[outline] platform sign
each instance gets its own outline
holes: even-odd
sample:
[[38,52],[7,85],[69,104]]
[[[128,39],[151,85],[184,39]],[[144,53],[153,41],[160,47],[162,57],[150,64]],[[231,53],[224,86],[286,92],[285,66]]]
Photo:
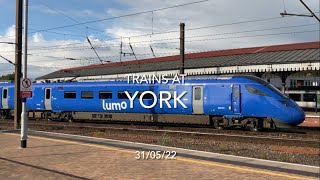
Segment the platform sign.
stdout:
[[32,81],[30,79],[26,78],[22,78],[21,80],[21,84],[20,97],[23,98],[28,98],[32,97]]

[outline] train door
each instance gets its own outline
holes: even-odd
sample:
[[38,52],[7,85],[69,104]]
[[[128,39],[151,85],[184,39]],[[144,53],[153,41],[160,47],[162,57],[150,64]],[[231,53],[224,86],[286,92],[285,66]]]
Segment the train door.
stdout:
[[193,86],[193,95],[192,99],[193,98],[192,102],[193,108],[193,114],[203,114],[203,87],[201,86]]
[[8,88],[4,87],[2,90],[2,96],[1,101],[2,105],[2,109],[9,109],[8,100]]
[[45,108],[47,110],[52,110],[51,101],[51,97],[52,89],[50,88],[45,88],[45,101],[44,99],[45,104],[44,102]]
[[232,102],[233,112],[237,114],[241,113],[241,100],[240,85],[233,85],[232,88]]
[[0,87],[0,109],[2,109],[2,87]]

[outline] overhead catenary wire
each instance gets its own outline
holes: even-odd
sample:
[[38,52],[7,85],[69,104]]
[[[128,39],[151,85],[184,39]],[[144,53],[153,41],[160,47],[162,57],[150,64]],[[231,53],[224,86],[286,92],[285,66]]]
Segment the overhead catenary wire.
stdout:
[[300,1],[305,7],[313,16],[315,18],[319,21],[317,22],[320,22],[320,20],[318,16],[316,16],[315,12],[312,11],[303,1],[304,0],[300,0]]
[[[92,60],[92,62],[94,62],[93,60],[97,59],[97,57],[81,57],[73,58],[53,56],[42,55],[32,54],[27,54],[31,56],[44,57],[50,58],[63,61],[67,60],[72,61],[81,61]],[[118,62],[116,61],[107,60],[113,58],[116,59],[118,56],[119,55],[115,55],[111,56],[103,56],[99,57],[101,58],[103,62]],[[176,52],[164,52],[162,53],[157,53],[160,55],[167,55],[165,56],[172,55],[178,55],[178,53]],[[151,56],[151,53],[145,53],[141,54],[136,54],[137,57],[147,57]],[[37,60],[36,60],[32,62],[37,62]],[[125,57],[129,57],[131,56],[127,56]],[[43,60],[38,60],[41,61]]]
[[285,0],[283,0],[284,13],[285,12],[286,14],[286,9]]
[[[273,28],[257,29],[252,30],[248,30],[232,32],[220,33],[214,34],[198,35],[192,36],[188,36],[185,38],[190,39],[202,37],[206,37],[224,35],[228,35],[244,33],[255,32],[284,29],[293,28],[303,27],[317,25],[316,23],[314,24],[306,24],[290,26],[277,27]],[[74,43],[70,43],[61,45],[49,46],[36,46],[28,50],[35,50],[39,51],[43,50],[47,50],[54,51],[51,49],[73,49],[80,48],[78,49],[85,48],[86,50],[85,42],[78,42]],[[116,47],[120,45],[117,43],[106,43],[102,40],[101,44],[104,44],[102,45],[98,45],[94,46],[97,48],[104,47]],[[180,38],[167,38],[163,39],[152,40],[154,44],[156,42],[165,41],[177,40]],[[145,40],[147,41],[141,41],[131,42],[131,44],[143,44],[149,42],[150,44],[150,41]],[[13,51],[1,51],[2,53],[5,52],[15,52]],[[82,46],[77,46],[77,45],[81,45]]]
[[136,61],[137,59],[137,58],[132,46],[129,40],[129,45],[133,55],[135,58]]
[[[48,6],[48,5],[40,1],[39,2],[39,3],[47,8],[60,14],[77,23],[81,23],[81,22],[70,16],[66,14],[61,11]],[[106,31],[102,30],[98,30],[98,29],[83,25],[86,29],[90,28],[91,29],[99,32],[103,32],[103,33]]]
[[[192,40],[195,41],[204,41],[209,40],[207,41],[211,40],[224,39],[236,38],[249,37],[266,36],[279,35],[286,34],[301,33],[315,32],[319,32],[319,30],[313,30],[308,31],[301,31],[293,32],[279,33],[263,34],[257,35],[245,36],[241,36],[224,38],[206,39]],[[117,57],[115,56],[104,56],[107,57]],[[140,57],[141,56],[143,55],[139,54],[137,54],[139,55],[135,54]],[[157,53],[160,54],[169,54],[167,53]],[[199,52],[207,52],[205,51],[196,51]],[[179,53],[173,53],[177,55]],[[207,51],[209,51],[208,49]],[[93,57],[92,59],[94,59]]]
[[[77,26],[82,25],[91,24],[105,21],[117,19],[127,17],[133,16],[150,13],[153,12],[161,11],[176,8],[191,5],[202,3],[209,1],[210,0],[201,0],[199,1],[195,1],[187,3],[176,5],[160,8],[149,10],[133,13],[117,16],[106,18],[99,19],[90,21],[76,23],[62,26],[52,27],[53,28],[40,29],[36,31],[30,32],[27,34],[32,34],[34,33],[46,31],[51,30],[60,29]],[[5,36],[8,37],[15,37],[13,36]],[[4,38],[2,37],[0,37],[0,38]]]
[[89,38],[87,36],[87,40],[90,45],[92,50],[93,50],[100,61],[101,64],[103,64],[103,62],[101,58],[99,56],[97,52],[93,46]]
[[[239,38],[247,38],[258,37],[275,36],[280,35],[297,34],[306,33],[319,32],[319,30],[311,30],[307,31],[296,31],[279,33],[261,34],[255,35],[237,36],[229,37],[225,37],[206,39],[201,39],[187,40],[186,42],[208,41],[217,40],[223,40]],[[53,50],[49,49],[44,49],[44,51],[49,51],[47,52],[43,52],[41,53],[46,53],[59,52],[71,50],[79,50],[79,51],[88,49],[89,50],[90,48],[86,46],[82,46],[78,47],[65,47],[57,48]],[[157,47],[162,44],[163,45],[175,44],[180,43],[177,41],[168,41],[164,42],[161,42],[153,43],[154,47]],[[140,43],[140,47],[146,47],[150,45],[147,43]],[[95,48],[105,48],[109,46],[107,46],[95,46]],[[166,49],[166,47],[162,46],[158,48],[162,48]],[[38,49],[32,49],[38,51],[40,50]],[[141,45],[145,45],[146,46],[141,46]],[[170,47],[167,48],[170,49]]]
[[[33,34],[39,32],[47,32],[50,30],[59,29],[76,26],[79,25],[83,25],[85,24],[98,22],[110,20],[119,18],[137,15],[147,13],[165,10],[189,5],[206,2],[210,0],[203,0],[201,1],[197,1],[183,4],[172,6],[145,11],[129,14],[113,17],[90,21],[79,23],[68,25],[50,28],[45,29],[41,29],[30,32],[27,34]],[[265,21],[267,20],[280,19],[284,17],[277,17],[279,16],[276,17],[266,18],[248,21],[241,22],[235,23],[229,23],[231,24],[235,24],[252,22]],[[126,37],[122,37],[125,38],[139,37],[152,35],[150,33],[148,34],[141,35]],[[167,33],[180,32],[175,30],[173,31],[162,32],[156,33],[156,32],[152,34],[162,34]],[[2,36],[4,37],[0,37],[0,39],[4,38],[13,37],[15,36]],[[186,29],[189,30],[193,30],[191,29]],[[227,25],[229,24],[224,24]]]
[[10,60],[6,58],[1,55],[0,56],[0,57],[9,63],[15,66],[17,64],[14,63]]
[[[274,30],[284,29],[293,28],[303,27],[317,25],[319,24],[315,23],[313,24],[305,24],[289,26],[278,27],[261,29],[248,30],[232,32],[221,33],[211,34],[202,35],[190,36],[185,37],[189,39],[191,38],[202,37],[216,36],[223,35],[239,34],[242,33],[256,32]],[[77,47],[81,48],[85,48],[88,47],[84,45],[87,43],[83,42],[77,42],[73,43],[70,43],[61,45],[47,46],[34,46],[33,48],[29,48],[29,50],[45,50],[50,49],[48,50],[52,51],[52,49],[66,49],[77,48]],[[103,42],[100,42],[106,46],[102,46],[100,45],[102,47],[110,46],[111,47],[115,47],[119,46],[118,42],[116,43],[106,43],[104,39],[100,40]],[[152,40],[152,42],[166,41],[173,40],[177,40],[180,38],[167,38],[163,39],[160,39]],[[147,41],[141,41],[131,42],[131,44],[140,44],[146,42],[151,42],[146,40]],[[1,53],[6,52],[15,52],[13,51],[0,51]],[[75,46],[77,45],[83,45],[81,46]],[[99,46],[96,46],[96,48],[99,48]]]
[[[251,35],[241,36],[225,37],[206,39],[201,39],[187,40],[186,42],[208,41],[217,40],[223,40],[239,38],[243,38],[260,37],[272,36],[281,35],[297,34],[306,33],[319,32],[319,30],[312,30],[308,31],[295,31],[291,32],[275,33],[265,34]],[[43,53],[61,52],[65,51],[76,50],[82,51],[83,50],[87,50],[92,49],[86,46],[80,46],[76,47],[66,47],[56,48],[52,50],[50,49],[43,49]],[[153,43],[154,46],[153,47],[166,49],[172,49],[170,48],[171,47],[160,46],[158,45],[163,45],[176,44],[180,42],[174,41],[166,41],[168,42],[163,42]],[[140,47],[147,47],[150,45],[147,43],[139,43]],[[96,49],[109,47],[107,46],[102,46],[96,45],[95,47]],[[34,49],[29,51],[33,52],[33,50],[35,51],[39,51],[39,49]],[[5,50],[4,52],[0,52],[2,53],[6,53]],[[177,49],[175,48],[171,48],[173,49]],[[141,46],[144,45],[146,46]]]
[[[180,31],[176,30],[158,32],[154,32],[153,21],[153,14],[154,10],[152,10],[152,28],[151,33],[144,34],[131,36],[123,37],[124,38],[129,38],[129,46],[133,54],[135,54],[135,58],[140,57],[151,55],[155,56],[153,46],[158,54],[161,55],[161,52],[158,53],[156,48],[171,49],[176,49],[172,48],[177,43],[179,38],[167,38],[162,38],[154,39],[155,44],[151,46],[151,41],[147,43],[149,41],[141,41],[138,37],[150,36],[151,40],[151,36],[168,34],[171,33],[177,33]],[[317,25],[319,24],[308,24],[304,25],[299,25],[283,27],[279,27],[264,29],[259,29],[231,32],[211,34],[195,35],[186,37],[189,41],[188,42],[208,41],[229,39],[238,38],[263,37],[270,36],[293,34],[306,33],[319,32],[319,30],[294,31],[290,32],[275,33],[251,35],[240,36],[227,37],[229,36],[221,37],[215,37],[215,36],[236,34],[245,33],[257,32],[278,29],[292,28],[306,26]],[[43,56],[43,54],[55,52],[70,52],[79,50],[79,51],[91,49],[87,46],[85,46],[85,42],[74,42],[66,44],[53,46],[41,46],[39,42],[38,46],[39,48],[28,49],[35,53],[33,55]],[[234,22],[223,24],[215,24],[206,26],[192,27],[190,29],[186,29],[186,31],[195,31],[210,28],[214,28],[218,27],[238,25],[238,24],[253,23],[281,19],[284,17],[269,17],[271,18],[256,19],[245,21]],[[120,38],[114,38],[108,40],[96,39],[100,40],[95,43],[94,49],[102,49],[108,47],[119,47],[119,41],[116,41]],[[49,33],[66,36],[71,36],[75,37],[84,38],[88,37],[89,33],[87,32],[85,36],[69,33],[57,32],[50,30],[42,30],[41,32]],[[149,45],[151,52],[145,55],[139,54],[140,47],[148,47]],[[98,56],[99,61],[102,62],[110,61],[103,58],[107,56]],[[64,59],[71,60],[79,60],[74,57],[69,58],[63,57]],[[130,38],[137,38],[137,41],[130,42]],[[132,45],[135,49],[137,54],[134,53]],[[97,57],[92,57],[91,59],[97,60]],[[84,27],[88,28],[87,24],[83,24]],[[212,36],[215,38],[204,38],[206,37],[210,37]],[[35,29],[35,33],[40,31]],[[133,57],[128,56],[126,59]],[[171,47],[164,47],[170,45]],[[76,22],[77,20],[73,21]],[[285,3],[284,6],[285,9]],[[121,53],[120,56],[121,59]]]

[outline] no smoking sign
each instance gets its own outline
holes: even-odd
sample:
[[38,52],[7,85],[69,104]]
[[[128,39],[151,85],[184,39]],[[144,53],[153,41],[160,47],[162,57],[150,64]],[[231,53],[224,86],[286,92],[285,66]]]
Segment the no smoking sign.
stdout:
[[28,98],[32,97],[32,81],[30,79],[26,78],[22,78],[21,81],[21,87],[20,94],[21,98]]

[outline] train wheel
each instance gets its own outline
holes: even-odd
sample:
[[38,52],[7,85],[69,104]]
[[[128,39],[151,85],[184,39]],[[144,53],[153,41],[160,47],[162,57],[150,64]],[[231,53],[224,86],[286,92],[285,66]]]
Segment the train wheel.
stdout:
[[251,125],[249,126],[251,126],[250,130],[254,132],[258,132],[262,130],[263,128],[263,120],[259,119],[251,119],[250,122],[251,120]]
[[69,118],[68,121],[69,123],[73,123],[74,122],[73,118]]
[[64,121],[72,123],[73,122],[73,118],[71,113],[65,112],[67,113],[61,113],[59,116],[60,121]]
[[64,121],[68,122],[69,118],[68,120],[68,116],[67,113],[61,113],[58,115],[58,119],[62,122],[66,122]]
[[250,128],[250,131],[254,132],[258,132],[261,131],[257,128]]
[[223,128],[224,127],[220,125],[220,120],[213,120],[213,124],[214,128],[218,130],[222,130]]
[[0,112],[0,120],[2,120],[6,119],[6,117],[3,112]]
[[43,114],[42,112],[41,118],[43,118],[43,119],[48,121],[49,122],[53,121],[51,119],[50,117],[49,119],[49,112],[44,112]]
[[9,116],[8,115],[9,113],[8,112],[4,110],[5,111],[0,111],[0,120],[3,120],[8,118]]

